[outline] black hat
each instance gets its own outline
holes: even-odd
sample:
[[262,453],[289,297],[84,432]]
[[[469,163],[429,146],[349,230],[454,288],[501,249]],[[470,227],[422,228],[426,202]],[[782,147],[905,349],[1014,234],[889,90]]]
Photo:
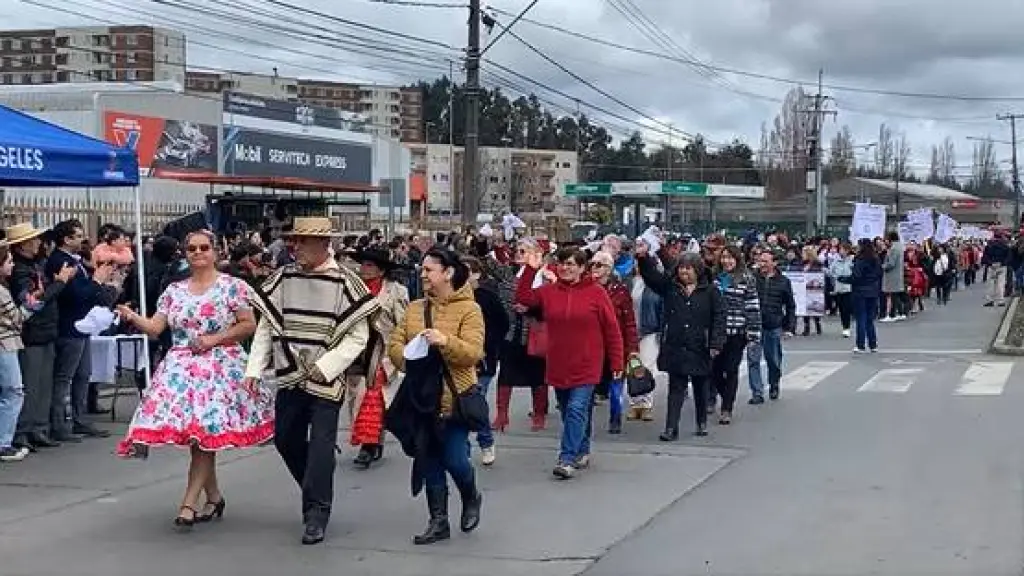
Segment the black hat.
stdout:
[[379,248],[364,248],[351,257],[358,262],[369,262],[374,264],[382,270],[386,272],[395,269],[404,267],[393,260],[389,251]]

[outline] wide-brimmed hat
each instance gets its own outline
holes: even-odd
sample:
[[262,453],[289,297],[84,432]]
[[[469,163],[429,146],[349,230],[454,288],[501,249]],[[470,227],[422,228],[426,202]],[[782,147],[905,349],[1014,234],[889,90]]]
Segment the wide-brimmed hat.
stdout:
[[403,267],[403,265],[395,261],[392,257],[389,251],[379,248],[367,248],[357,252],[352,257],[354,260],[361,263],[366,262],[372,263],[383,271],[387,271]]
[[333,224],[330,218],[324,217],[295,217],[293,223],[292,230],[282,233],[283,236],[298,237],[314,237],[331,238],[338,237],[341,235],[333,230]]
[[9,245],[13,245],[36,238],[45,233],[45,230],[35,228],[33,224],[28,222],[24,222],[12,226],[5,229],[5,242]]

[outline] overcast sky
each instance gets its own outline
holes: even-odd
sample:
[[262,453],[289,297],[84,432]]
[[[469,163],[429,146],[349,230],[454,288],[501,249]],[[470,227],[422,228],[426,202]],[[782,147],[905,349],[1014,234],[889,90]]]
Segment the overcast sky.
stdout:
[[[913,147],[911,163],[918,170],[927,169],[931,145],[950,135],[954,140],[962,173],[969,174],[971,142],[965,137],[990,135],[1009,140],[1009,124],[995,120],[996,113],[1024,110],[1024,2],[1017,0],[720,0],[714,1],[628,0],[539,0],[527,18],[595,38],[734,70],[810,82],[822,67],[837,119],[828,123],[828,136],[844,123],[851,127],[859,145],[875,141],[880,122],[907,133]],[[400,83],[438,75],[458,53],[443,48],[465,46],[467,10],[421,4],[460,4],[465,0],[408,0],[411,5],[383,5],[366,0],[165,0],[220,11],[245,11],[231,21],[164,6],[157,0],[30,0],[84,13],[93,19],[27,4],[19,0],[0,0],[0,21],[11,27],[45,27],[107,23],[162,23],[188,33],[190,66],[269,72],[276,66],[282,75]],[[619,130],[639,128],[634,122],[655,126],[646,132],[653,147],[666,139],[667,123],[681,134],[702,133],[716,143],[738,138],[757,148],[762,122],[771,122],[791,84],[707,69],[599,45],[523,21],[513,31],[563,66],[636,110],[622,107],[542,59],[509,35],[500,40],[485,57],[581,101],[583,111]],[[438,42],[432,45],[346,26],[337,21],[289,10],[284,3]],[[485,63],[484,84],[493,87],[502,81],[489,74],[495,72],[571,111],[576,103]],[[246,26],[243,18],[258,18],[305,32],[307,42]],[[530,0],[483,0],[501,22],[506,22]],[[626,12],[636,8],[670,38],[671,46],[628,20],[615,6]],[[906,93],[1009,99],[1002,101],[975,101],[876,94],[846,90],[839,87]],[[412,54],[357,48],[365,53],[351,53],[352,41]],[[587,106],[596,105],[627,119],[608,118]],[[999,159],[1010,158],[1009,145],[997,144]],[[117,6],[135,6],[130,13]],[[360,35],[361,40],[335,34]]]

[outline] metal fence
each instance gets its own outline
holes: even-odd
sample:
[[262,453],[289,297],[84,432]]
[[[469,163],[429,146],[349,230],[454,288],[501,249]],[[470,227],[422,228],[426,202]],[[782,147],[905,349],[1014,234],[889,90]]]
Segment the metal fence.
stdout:
[[[129,230],[135,230],[134,200],[116,201],[101,201],[84,199],[52,197],[33,198],[6,198],[0,210],[0,221],[4,227],[28,221],[38,228],[49,228],[59,222],[70,219],[79,219],[86,228],[87,233],[96,233],[95,227],[105,223],[119,224]],[[141,228],[144,233],[154,233],[160,230],[170,221],[189,213],[203,210],[203,205],[186,203],[147,203],[142,206],[142,217]]]

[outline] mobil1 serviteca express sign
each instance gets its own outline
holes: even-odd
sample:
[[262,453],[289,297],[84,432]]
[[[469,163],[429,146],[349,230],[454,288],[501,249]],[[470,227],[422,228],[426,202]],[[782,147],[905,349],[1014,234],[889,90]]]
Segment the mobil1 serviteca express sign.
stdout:
[[370,184],[372,174],[372,155],[371,144],[262,131],[235,126],[224,127],[223,150],[223,173],[228,174],[246,176],[290,177],[335,184]]

